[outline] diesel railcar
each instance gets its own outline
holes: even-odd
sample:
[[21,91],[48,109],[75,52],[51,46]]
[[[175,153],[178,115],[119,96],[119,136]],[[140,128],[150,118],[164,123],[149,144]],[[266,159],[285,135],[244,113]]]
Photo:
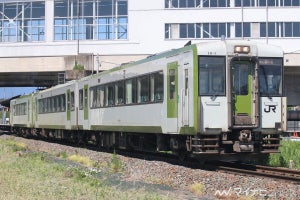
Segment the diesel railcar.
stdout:
[[11,125],[13,130],[28,135],[37,135],[79,142],[92,143],[104,147],[112,147],[150,151],[171,151],[177,154],[206,155],[210,156],[227,154],[241,156],[278,152],[281,132],[285,130],[286,124],[286,99],[283,95],[283,52],[280,47],[248,41],[227,40],[195,44],[157,54],[136,62],[125,64],[107,71],[64,84],[42,91],[16,99],[11,101]]

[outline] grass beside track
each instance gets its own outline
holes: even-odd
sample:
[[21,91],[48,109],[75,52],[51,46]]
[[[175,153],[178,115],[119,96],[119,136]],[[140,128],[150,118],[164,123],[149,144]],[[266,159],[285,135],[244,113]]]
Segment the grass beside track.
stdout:
[[[0,200],[35,199],[45,199],[49,200],[54,199],[167,199],[158,194],[146,191],[145,187],[125,189],[125,190],[114,185],[107,184],[105,180],[108,177],[105,175],[100,178],[98,172],[94,170],[89,170],[89,168],[78,165],[66,164],[71,162],[64,158],[59,158],[44,153],[28,151],[25,144],[17,142],[12,139],[0,139]],[[58,163],[57,160],[63,161]]]

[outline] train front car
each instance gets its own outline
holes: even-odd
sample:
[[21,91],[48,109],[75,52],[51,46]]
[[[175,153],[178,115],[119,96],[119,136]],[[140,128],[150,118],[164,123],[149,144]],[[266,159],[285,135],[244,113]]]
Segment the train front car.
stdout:
[[286,98],[282,96],[283,82],[283,51],[278,47],[265,44],[260,44],[248,41],[219,41],[221,42],[203,44],[197,45],[198,57],[198,130],[199,134],[195,137],[190,137],[187,141],[188,150],[195,154],[216,154],[214,153],[226,154],[245,155],[243,153],[255,154],[277,152],[280,144],[280,134],[285,128],[286,123],[285,114]]

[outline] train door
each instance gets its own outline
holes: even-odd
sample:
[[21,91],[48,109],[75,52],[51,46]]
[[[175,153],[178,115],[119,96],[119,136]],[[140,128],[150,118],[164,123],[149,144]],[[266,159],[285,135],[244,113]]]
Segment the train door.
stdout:
[[255,95],[253,92],[254,86],[253,88],[254,74],[253,63],[248,61],[233,61],[231,67],[232,65],[232,83],[233,89],[232,93],[233,101],[233,126],[253,126],[255,123],[255,111],[254,107],[255,105],[253,99],[254,99],[253,95]]
[[179,132],[178,131],[178,82],[178,63],[176,62],[171,62],[173,63],[168,63],[167,68],[168,72],[167,73],[167,131],[171,133]]

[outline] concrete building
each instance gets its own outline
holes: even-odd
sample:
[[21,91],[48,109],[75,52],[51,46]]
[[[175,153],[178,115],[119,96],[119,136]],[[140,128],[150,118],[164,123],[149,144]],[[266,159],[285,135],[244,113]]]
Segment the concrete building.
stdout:
[[84,66],[87,71],[93,72],[105,70],[125,62],[131,62],[149,55],[170,49],[181,47],[189,41],[196,43],[202,41],[220,40],[223,36],[228,40],[241,39],[252,40],[281,46],[285,53],[286,91],[290,105],[300,105],[300,76],[300,0],[294,0],[143,0],[0,0],[0,86],[28,86],[32,85],[47,86],[55,84],[61,80],[71,78],[75,61]]

